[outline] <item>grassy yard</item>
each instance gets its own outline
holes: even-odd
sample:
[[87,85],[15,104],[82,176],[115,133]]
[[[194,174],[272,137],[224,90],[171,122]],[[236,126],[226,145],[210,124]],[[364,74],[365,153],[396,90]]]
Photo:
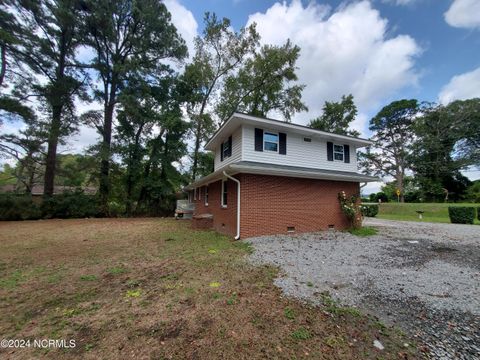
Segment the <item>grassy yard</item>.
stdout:
[[[453,204],[445,203],[395,203],[384,203],[380,204],[378,218],[385,219],[411,221],[440,222],[441,223],[450,223],[448,212],[448,206],[467,206],[480,207],[480,204],[468,203],[457,203]],[[424,219],[420,220],[416,211],[424,211],[423,218]],[[475,224],[480,224],[479,220],[475,218]]]
[[[0,349],[0,358],[28,359],[45,355],[49,358],[62,359],[84,358],[92,359],[239,358],[392,359],[417,357],[415,346],[398,331],[385,327],[375,320],[360,314],[356,309],[340,308],[325,295],[325,307],[314,308],[284,297],[272,283],[277,270],[267,267],[252,267],[244,257],[252,250],[242,242],[236,242],[212,232],[190,230],[188,222],[165,219],[83,219],[12,222],[0,223],[0,339],[75,339],[76,347],[72,349]],[[379,339],[386,348],[382,352],[373,347],[373,339]],[[405,341],[411,344],[407,349],[404,345]]]

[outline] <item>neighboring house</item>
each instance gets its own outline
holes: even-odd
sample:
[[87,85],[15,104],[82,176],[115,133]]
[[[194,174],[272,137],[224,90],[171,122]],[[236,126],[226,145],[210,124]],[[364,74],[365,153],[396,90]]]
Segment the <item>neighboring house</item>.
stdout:
[[207,143],[205,148],[215,153],[214,172],[197,180],[185,188],[189,191],[189,200],[195,204],[195,214],[197,219],[209,218],[214,228],[218,231],[238,238],[292,232],[307,232],[323,230],[330,228],[345,229],[349,224],[339,205],[338,192],[345,191],[348,195],[359,194],[359,182],[378,181],[378,178],[357,173],[356,149],[372,144],[369,140],[330,133],[276,120],[256,117],[239,113],[235,113],[224,123]]
[[[65,193],[74,192],[79,190],[83,191],[84,194],[89,195],[95,195],[97,191],[96,187],[87,186],[81,187],[76,187],[56,185],[54,188],[54,195],[64,194]],[[24,189],[20,190],[14,185],[11,184],[9,185],[0,186],[0,193],[11,193],[24,194]],[[44,188],[43,184],[42,184],[32,186],[31,195],[33,197],[43,197],[44,193]]]

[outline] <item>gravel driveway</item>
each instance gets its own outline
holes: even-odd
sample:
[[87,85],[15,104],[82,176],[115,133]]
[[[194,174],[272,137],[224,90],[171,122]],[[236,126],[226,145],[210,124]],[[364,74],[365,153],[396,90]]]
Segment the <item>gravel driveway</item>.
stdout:
[[480,359],[480,226],[392,221],[368,218],[363,225],[373,226],[379,230],[378,235],[364,238],[357,237],[348,233],[331,231],[291,236],[267,236],[247,239],[256,249],[250,258],[253,263],[272,264],[281,267],[282,275],[275,283],[288,295],[315,303],[321,303],[321,292],[328,291],[330,295],[344,305],[355,306],[375,315],[388,324],[398,326],[425,345],[433,358],[446,359]]

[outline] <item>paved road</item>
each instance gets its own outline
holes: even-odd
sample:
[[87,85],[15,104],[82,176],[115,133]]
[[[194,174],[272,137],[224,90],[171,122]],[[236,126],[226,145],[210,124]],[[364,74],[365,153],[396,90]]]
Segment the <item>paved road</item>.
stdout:
[[480,359],[480,226],[407,222],[384,220],[370,218],[365,221],[365,225],[376,227],[379,231],[378,235],[366,238],[360,238],[344,232],[327,232],[289,236],[270,236],[248,239],[256,250],[250,258],[253,263],[269,263],[281,267],[283,275],[275,281],[286,294],[316,303],[321,303],[320,293],[326,291],[343,304],[358,307],[377,316],[385,322],[402,328],[427,346],[434,358],[455,359]]

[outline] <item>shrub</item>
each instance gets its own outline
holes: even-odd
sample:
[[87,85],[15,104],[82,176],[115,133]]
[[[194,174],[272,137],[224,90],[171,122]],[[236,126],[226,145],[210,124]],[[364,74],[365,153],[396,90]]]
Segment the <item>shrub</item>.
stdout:
[[361,208],[361,212],[363,216],[370,217],[374,217],[378,214],[379,208],[379,206],[375,204],[371,204],[369,205],[362,205]]
[[38,219],[42,216],[39,207],[32,200],[31,196],[25,195],[9,195],[0,195],[0,220],[14,221],[15,220],[33,220]]
[[447,208],[449,209],[448,210],[451,223],[468,224],[473,224],[475,216],[475,208],[473,207],[465,207],[451,206]]
[[41,208],[43,217],[46,218],[77,218],[94,217],[97,213],[97,204],[94,196],[86,195],[81,191],[77,191],[72,193],[65,193],[60,195],[56,195],[43,201]]

